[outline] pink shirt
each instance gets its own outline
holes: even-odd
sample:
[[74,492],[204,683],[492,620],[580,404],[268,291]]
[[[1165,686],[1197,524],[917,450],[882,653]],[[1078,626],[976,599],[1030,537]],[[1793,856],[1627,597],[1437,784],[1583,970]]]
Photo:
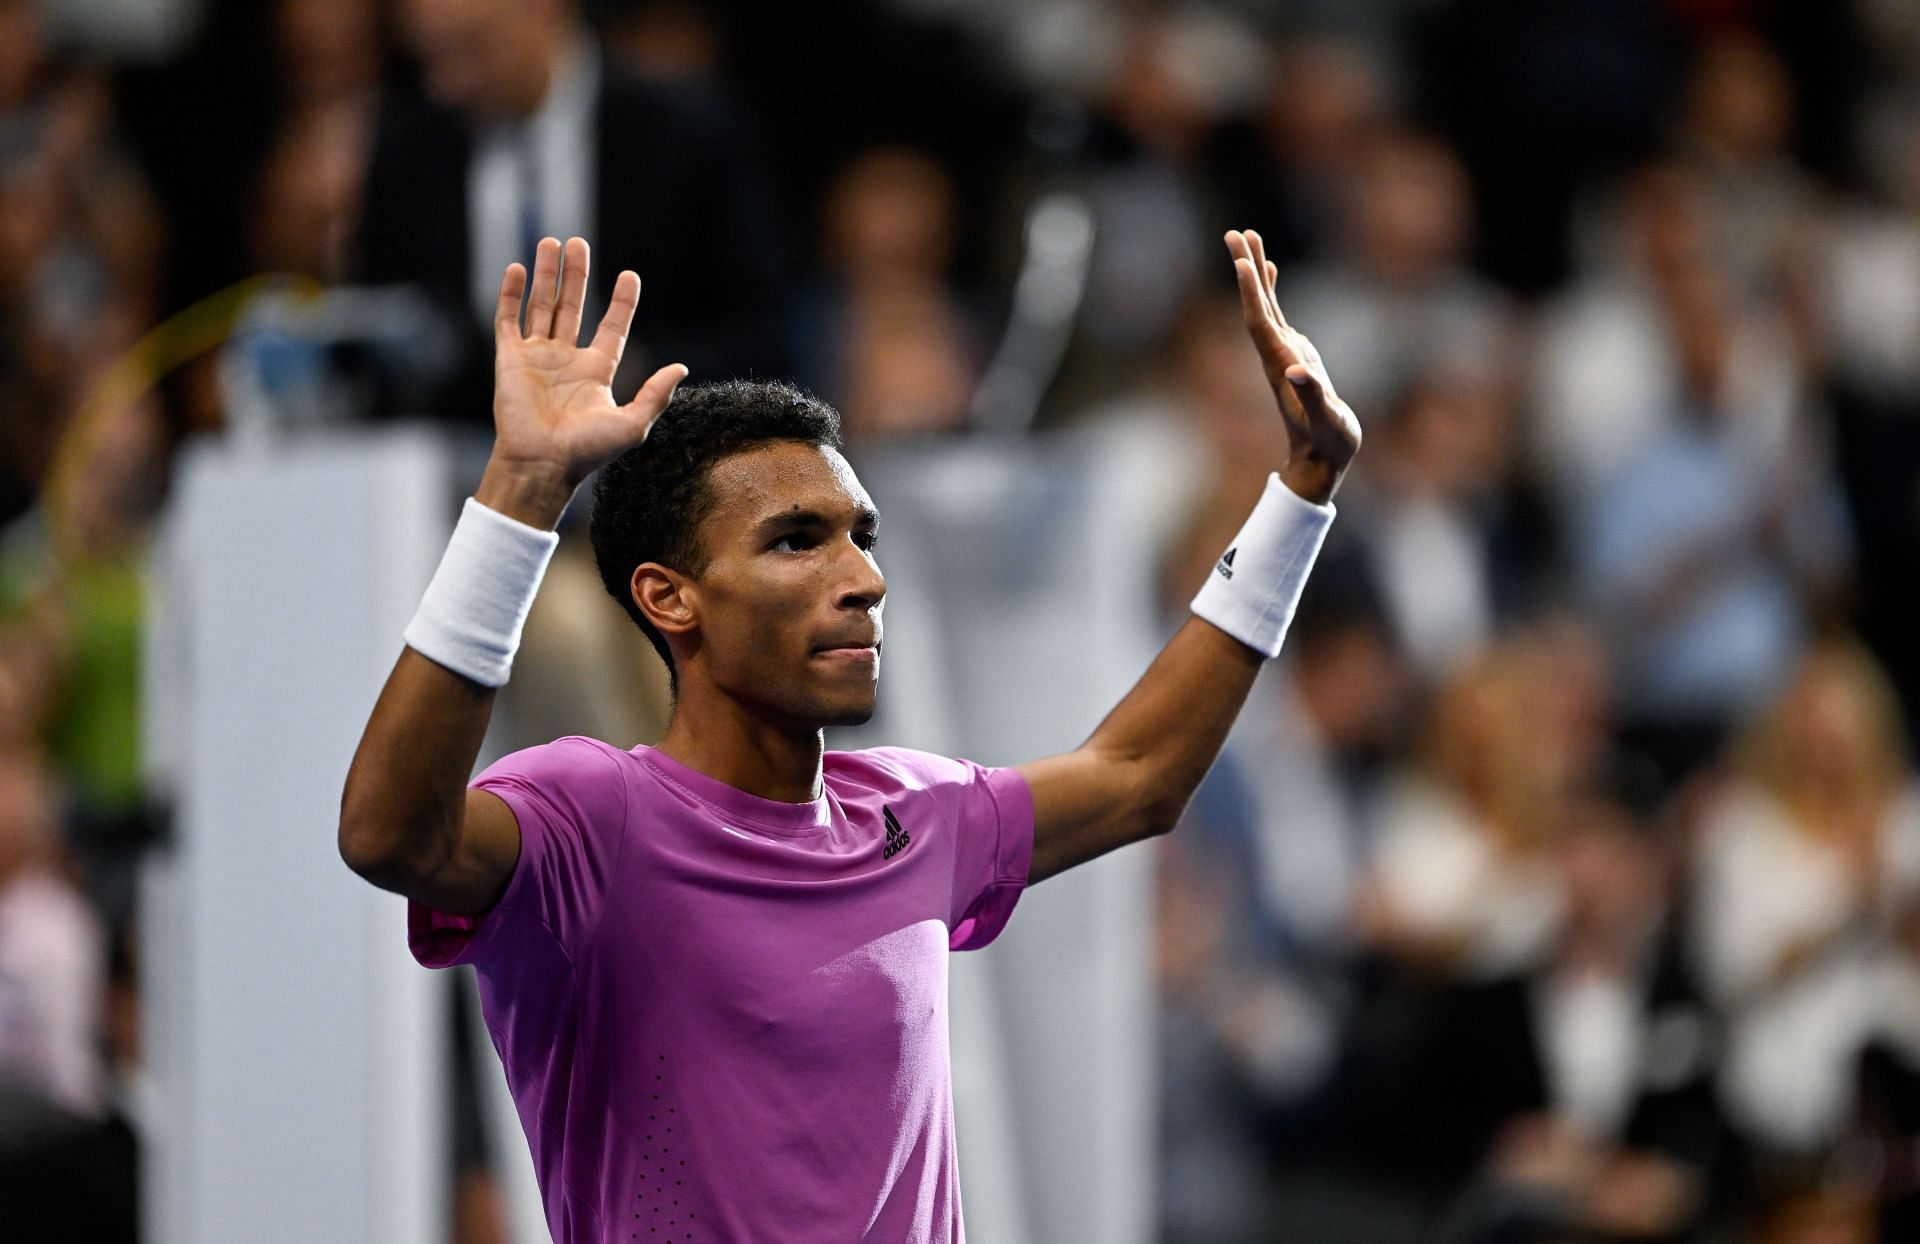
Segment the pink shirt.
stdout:
[[825,754],[823,797],[809,804],[776,803],[740,792],[643,746],[628,752],[580,737],[506,756],[474,781],[512,807],[521,828],[522,851],[500,903],[477,921],[410,907],[409,945],[425,966],[474,965],[485,1016],[528,1138],[555,1241],[962,1241],[948,1042],[946,952],[985,946],[1004,926],[1027,880],[1034,826],[1031,795],[1018,773],[896,748]]

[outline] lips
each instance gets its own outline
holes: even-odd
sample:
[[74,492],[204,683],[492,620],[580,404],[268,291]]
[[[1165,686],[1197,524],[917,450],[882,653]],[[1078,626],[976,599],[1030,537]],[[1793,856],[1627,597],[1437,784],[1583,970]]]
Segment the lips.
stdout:
[[837,655],[849,657],[867,655],[877,656],[882,641],[876,636],[858,636],[838,639],[818,646],[814,649],[816,655]]

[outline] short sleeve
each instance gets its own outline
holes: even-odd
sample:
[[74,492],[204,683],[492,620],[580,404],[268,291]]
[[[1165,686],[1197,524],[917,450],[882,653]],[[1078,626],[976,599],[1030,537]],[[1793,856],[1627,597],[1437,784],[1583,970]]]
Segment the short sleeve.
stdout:
[[1005,926],[1026,885],[1030,870],[1034,822],[1032,795],[1024,779],[1012,768],[991,768],[971,762],[896,748],[883,748],[868,753],[902,774],[941,810],[952,834],[952,870],[948,922],[950,950],[976,950],[992,942]]
[[595,740],[570,737],[503,757],[470,783],[499,797],[515,815],[520,835],[520,852],[506,889],[492,910],[479,917],[454,916],[414,903],[409,904],[409,946],[418,961],[429,968],[466,964],[484,966],[526,940],[546,942],[570,959],[596,930],[626,833],[627,779],[616,749]]

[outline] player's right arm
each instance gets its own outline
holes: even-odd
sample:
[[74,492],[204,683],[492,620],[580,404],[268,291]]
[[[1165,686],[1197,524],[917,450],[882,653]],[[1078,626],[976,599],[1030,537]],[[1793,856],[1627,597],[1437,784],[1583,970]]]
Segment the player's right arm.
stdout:
[[[340,854],[353,870],[375,884],[452,915],[477,915],[489,909],[505,888],[518,859],[521,832],[510,808],[496,796],[467,787],[490,717],[495,691],[408,649],[404,649],[375,706],[346,779],[338,835]],[[589,258],[585,241],[541,241],[531,282],[523,265],[511,264],[503,277],[496,314],[495,445],[475,498],[480,504],[535,528],[554,528],[579,482],[618,452],[643,440],[687,370],[676,363],[657,371],[628,405],[616,405],[610,387],[639,297],[639,279],[632,271],[619,274],[606,315],[589,346],[578,346]]]

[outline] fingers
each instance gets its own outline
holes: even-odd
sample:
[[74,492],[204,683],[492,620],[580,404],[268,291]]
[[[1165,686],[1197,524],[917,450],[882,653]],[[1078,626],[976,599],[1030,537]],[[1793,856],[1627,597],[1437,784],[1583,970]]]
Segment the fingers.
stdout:
[[548,237],[540,240],[537,247],[526,326],[527,336],[534,338],[545,338],[552,335],[554,310],[558,299],[558,284],[562,259],[562,246],[556,238]]
[[1261,282],[1250,258],[1242,257],[1235,260],[1235,269],[1240,295],[1244,322],[1258,349],[1271,383],[1278,384],[1284,369],[1300,361],[1290,348],[1283,331],[1272,315],[1270,306],[1263,295]]
[[1248,230],[1245,235],[1250,246],[1250,256],[1254,262],[1256,272],[1263,274],[1262,290],[1268,307],[1276,319],[1284,328],[1288,323],[1278,305],[1275,290],[1277,279],[1277,267],[1267,259],[1262,238],[1257,231]]
[[632,400],[622,409],[635,417],[638,422],[635,439],[642,439],[668,405],[676,388],[690,374],[686,365],[675,363],[661,368],[646,381]]
[[640,295],[641,283],[636,273],[629,270],[621,272],[616,280],[608,309],[599,326],[592,343],[592,349],[610,356],[617,365],[624,348]]
[[1234,260],[1236,281],[1238,286],[1243,314],[1243,320],[1249,329],[1255,329],[1267,321],[1266,305],[1259,291],[1259,284],[1249,259],[1242,257]]
[[1253,262],[1251,246],[1243,232],[1238,230],[1229,230],[1225,235],[1226,243],[1238,266],[1239,261],[1244,259],[1249,263]]
[[1265,257],[1263,243],[1256,231],[1230,230],[1226,235],[1226,242],[1238,265],[1239,261],[1245,260],[1250,273],[1254,274],[1253,286],[1258,295],[1258,305],[1263,316],[1269,316],[1283,328],[1288,324],[1280,311],[1274,293],[1278,273],[1277,266]]
[[504,273],[500,287],[494,322],[496,341],[520,337],[520,318],[521,306],[527,283],[527,273],[524,266],[516,262],[509,264]]
[[585,239],[574,237],[567,240],[563,248],[558,301],[553,324],[553,337],[570,345],[578,343],[582,319],[589,267],[590,249]]

